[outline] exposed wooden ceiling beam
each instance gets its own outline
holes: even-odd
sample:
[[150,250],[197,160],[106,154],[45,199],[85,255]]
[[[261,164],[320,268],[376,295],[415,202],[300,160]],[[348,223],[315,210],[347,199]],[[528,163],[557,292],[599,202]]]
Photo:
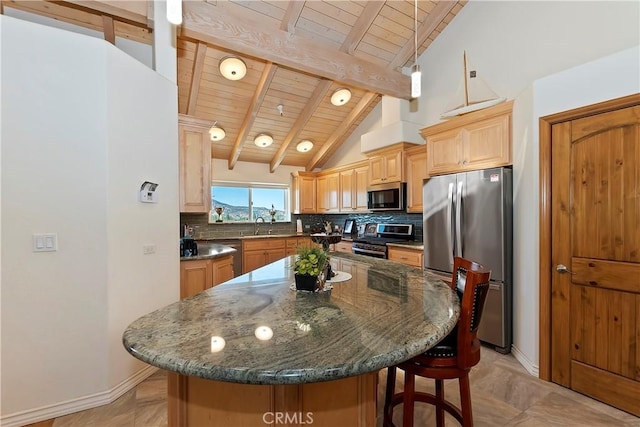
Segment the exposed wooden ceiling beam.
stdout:
[[196,51],[194,60],[191,80],[186,114],[190,115],[194,115],[196,110],[197,100],[206,55],[207,47],[205,43],[198,43],[196,47]]
[[259,58],[301,71],[371,91],[404,99],[410,99],[410,78],[397,71],[352,56],[326,44],[277,29],[247,17],[237,16],[227,9],[223,15],[213,5],[203,2],[184,2],[183,7],[184,20],[181,34],[186,37],[207,42],[213,45]]
[[384,1],[368,1],[363,11],[360,15],[342,44],[340,50],[349,54],[353,54],[358,45],[383,7],[385,3]]
[[373,102],[377,99],[378,95],[379,94],[370,92],[364,95],[359,102],[340,125],[332,134],[322,146],[307,165],[305,170],[311,171],[335,150],[335,149],[341,142],[349,128],[368,107]]
[[269,62],[265,65],[259,82],[256,88],[252,99],[247,111],[235,142],[230,154],[228,161],[228,169],[232,170],[237,162],[242,148],[242,145],[248,133],[251,128],[277,69],[277,65]]
[[102,16],[103,22],[103,27],[104,39],[113,45],[115,45],[115,31],[113,18],[110,16],[104,15]]
[[[440,24],[457,3],[456,1],[448,1],[440,0],[437,5],[433,8],[431,12],[418,27],[418,46],[421,46]],[[402,67],[415,53],[414,39],[412,37],[402,48],[396,55],[394,59],[389,64],[389,68],[394,69],[397,67]]]
[[323,79],[316,87],[309,100],[309,101],[299,116],[276,153],[270,163],[270,172],[274,172],[276,168],[280,165],[285,156],[287,150],[292,142],[299,134],[309,120],[313,115],[316,109],[330,88],[333,83],[329,80]]
[[113,16],[122,20],[132,22],[146,26],[148,22],[147,15],[147,3],[146,1],[102,0],[67,0],[60,3],[66,3],[79,6]]
[[289,33],[293,33],[295,29],[295,26],[303,9],[305,4],[305,0],[290,0],[286,11],[281,23],[280,29]]

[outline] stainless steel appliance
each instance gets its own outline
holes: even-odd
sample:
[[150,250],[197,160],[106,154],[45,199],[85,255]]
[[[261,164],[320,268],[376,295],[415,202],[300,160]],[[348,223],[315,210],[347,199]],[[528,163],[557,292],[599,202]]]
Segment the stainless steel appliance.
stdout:
[[379,184],[369,187],[367,192],[368,198],[368,209],[372,211],[405,210],[406,183],[397,182],[395,183]]
[[460,256],[478,262],[491,269],[491,283],[478,335],[481,340],[495,346],[496,350],[506,354],[510,351],[512,339],[512,171],[509,167],[489,169],[434,177],[425,181],[423,189],[423,201],[424,207],[423,218],[424,258],[425,268],[450,275],[453,268],[453,256]]
[[414,236],[413,224],[374,224],[370,223],[365,226],[365,235],[354,239],[352,245],[352,249],[353,253],[380,258],[387,258],[387,248],[386,244],[401,241],[413,240]]

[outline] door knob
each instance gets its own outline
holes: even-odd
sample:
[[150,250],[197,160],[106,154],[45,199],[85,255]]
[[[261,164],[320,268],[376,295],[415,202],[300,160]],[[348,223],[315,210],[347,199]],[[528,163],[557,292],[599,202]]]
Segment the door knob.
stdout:
[[562,264],[558,264],[556,267],[556,271],[564,274],[566,273],[575,274],[569,270],[566,266]]

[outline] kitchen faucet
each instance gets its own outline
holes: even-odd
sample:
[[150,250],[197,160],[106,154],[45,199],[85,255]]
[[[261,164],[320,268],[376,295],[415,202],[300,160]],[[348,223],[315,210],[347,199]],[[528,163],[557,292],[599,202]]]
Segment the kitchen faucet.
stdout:
[[263,217],[259,216],[255,219],[254,226],[254,235],[258,235],[259,233],[259,229],[258,220],[262,220],[261,221],[263,224],[265,221]]

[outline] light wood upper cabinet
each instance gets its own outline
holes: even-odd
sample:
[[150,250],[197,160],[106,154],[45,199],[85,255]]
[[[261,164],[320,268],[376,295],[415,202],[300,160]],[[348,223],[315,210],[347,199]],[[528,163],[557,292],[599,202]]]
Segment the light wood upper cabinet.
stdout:
[[493,107],[467,114],[427,128],[422,129],[421,133],[427,141],[427,172],[429,176],[450,173],[510,165],[512,162],[511,119],[513,100]]
[[361,212],[368,212],[367,203],[368,169],[368,164],[358,163],[352,168],[340,171],[339,175],[340,185],[340,205],[339,210],[344,213]]
[[317,213],[335,213],[339,212],[339,172],[335,172],[329,174],[318,176],[316,180],[317,186]]
[[422,191],[423,185],[423,181],[427,176],[427,151],[426,146],[421,145],[405,151],[405,174],[407,181],[407,212],[412,213],[423,213],[423,196]]
[[374,152],[369,159],[369,165],[370,177],[369,182],[371,185],[391,182],[402,182],[404,177],[403,174],[403,147],[394,147],[392,149]]
[[211,153],[210,140],[206,131],[199,127],[179,124],[179,181],[180,212],[201,213],[208,213],[210,209],[210,194],[211,190],[210,175]]
[[317,198],[316,175],[313,173],[299,172],[296,174],[292,174],[293,186],[293,213],[300,214],[312,214],[317,212],[316,202]]

